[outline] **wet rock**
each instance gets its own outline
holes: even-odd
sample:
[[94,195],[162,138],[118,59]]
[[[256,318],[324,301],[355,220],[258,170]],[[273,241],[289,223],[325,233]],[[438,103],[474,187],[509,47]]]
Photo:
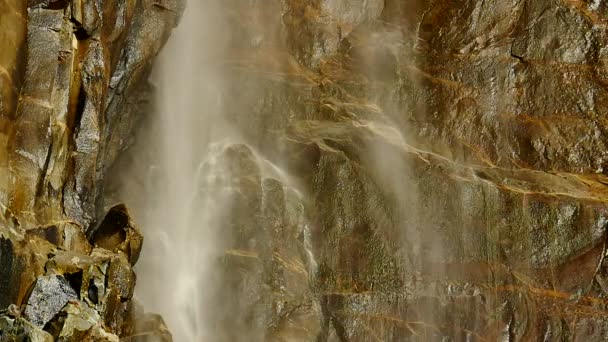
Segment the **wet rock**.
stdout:
[[173,342],[172,337],[162,317],[155,314],[145,314],[139,313],[130,324],[133,328],[134,327],[131,333],[126,336],[123,340],[127,342]]
[[374,0],[370,1],[355,0],[357,1],[327,0],[308,2],[296,0],[283,1],[283,21],[287,36],[287,45],[294,56],[303,64],[310,67],[318,67],[324,58],[331,56],[337,52],[343,39],[347,37],[354,28],[380,16],[384,7],[383,1]]
[[31,293],[24,311],[24,316],[37,327],[42,328],[54,317],[58,314],[69,301],[78,299],[78,295],[70,285],[68,281],[63,277],[58,275],[50,275],[38,278]]
[[[294,279],[308,282],[320,299],[321,323],[318,341],[417,340],[482,340],[573,339],[603,340],[606,329],[604,249],[607,220],[604,134],[605,78],[606,4],[590,1],[525,1],[503,2],[471,1],[296,1],[282,1],[280,11],[260,2],[225,2],[231,26],[236,33],[225,59],[240,67],[224,73],[228,94],[239,93],[239,101],[225,101],[225,119],[249,141],[257,156],[289,165],[288,170],[303,185],[311,247],[311,280],[299,278],[290,266],[307,260],[294,254],[300,240],[289,233],[307,231],[290,227],[286,193],[276,182],[280,179],[250,171],[234,176],[240,194],[230,197],[233,215],[229,232],[235,236],[223,259],[226,274],[222,284],[230,300],[223,306],[241,327],[278,339],[294,303],[306,302],[289,296],[300,289]],[[232,158],[243,159],[243,169],[252,170],[248,154],[232,152]],[[237,329],[231,329],[226,340],[239,340]],[[260,56],[272,56],[273,63],[259,62]],[[258,319],[240,319],[245,312]],[[282,238],[279,248],[274,242],[275,235]]]
[[132,221],[128,211],[124,204],[120,204],[111,208],[104,219],[99,226],[88,232],[91,243],[99,247],[115,252],[123,252],[128,258],[132,266],[136,263],[140,254],[143,242],[143,237],[139,230]]
[[307,341],[313,339],[319,331],[321,308],[313,293],[308,279],[314,271],[313,261],[307,253],[306,222],[302,199],[296,190],[280,181],[281,175],[256,157],[245,145],[230,145],[218,158],[226,168],[220,171],[228,180],[228,187],[234,194],[229,202],[235,212],[246,213],[243,217],[236,215],[230,217],[226,229],[230,229],[230,237],[222,262],[218,267],[222,273],[222,286],[217,295],[222,301],[223,310],[218,318],[220,328],[218,334],[227,340],[238,340],[246,333],[252,339]]

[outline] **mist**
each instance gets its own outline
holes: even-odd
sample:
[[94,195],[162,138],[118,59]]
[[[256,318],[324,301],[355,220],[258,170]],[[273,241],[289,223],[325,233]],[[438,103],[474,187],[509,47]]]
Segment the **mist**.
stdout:
[[159,57],[151,79],[156,89],[156,103],[153,116],[136,149],[148,156],[143,165],[134,165],[133,175],[143,182],[145,191],[124,191],[128,202],[132,204],[137,219],[145,229],[146,239],[142,260],[138,268],[139,276],[136,296],[149,310],[162,313],[176,341],[216,341],[212,318],[217,279],[213,264],[223,250],[222,242],[228,238],[220,235],[220,228],[229,212],[228,186],[225,173],[221,175],[218,157],[227,144],[236,140],[236,136],[224,119],[221,108],[225,99],[221,64],[226,45],[230,38],[230,30],[223,20],[222,1],[190,1],[180,23]]

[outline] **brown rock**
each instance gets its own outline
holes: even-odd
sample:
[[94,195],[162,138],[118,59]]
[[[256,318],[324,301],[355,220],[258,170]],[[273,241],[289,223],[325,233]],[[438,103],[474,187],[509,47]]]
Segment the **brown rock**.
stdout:
[[46,240],[53,244],[66,250],[84,254],[87,254],[91,252],[92,248],[84,233],[82,231],[82,227],[74,222],[65,222],[59,222],[38,228],[31,229],[26,231],[26,238],[34,235]]
[[111,208],[106,216],[99,226],[89,231],[88,233],[91,243],[99,247],[115,252],[124,252],[133,266],[136,263],[140,254],[143,242],[143,237],[138,229],[133,223],[126,207],[123,203]]

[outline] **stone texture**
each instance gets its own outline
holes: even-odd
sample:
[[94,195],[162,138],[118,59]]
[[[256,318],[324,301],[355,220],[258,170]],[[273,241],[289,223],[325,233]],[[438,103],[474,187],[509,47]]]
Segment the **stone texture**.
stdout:
[[[133,267],[139,256],[143,239],[133,222],[127,217],[128,226],[115,226],[113,222],[99,223],[106,213],[101,196],[105,172],[119,153],[129,145],[133,126],[139,121],[151,92],[147,79],[153,60],[177,22],[183,7],[182,1],[130,0],[120,1],[49,0],[0,0],[0,321],[0,341],[118,341],[123,331],[135,282]],[[124,232],[125,239],[115,243],[96,235],[90,243],[86,234],[99,226],[102,232]],[[124,206],[111,212],[109,218],[118,210],[125,216],[128,212]],[[22,309],[25,317],[18,317]]]
[[[12,23],[15,29],[4,29],[2,34],[11,34],[4,41],[2,59],[3,81],[11,86],[1,88],[13,91],[2,96],[0,143],[8,148],[0,154],[0,171],[6,184],[2,183],[2,201],[20,220],[25,227],[41,226],[54,221],[72,220],[86,229],[97,224],[98,215],[103,214],[103,208],[97,206],[101,203],[102,181],[105,171],[115,158],[129,143],[128,137],[149,91],[146,81],[153,58],[167,39],[179,16],[182,2],[175,1],[164,7],[152,0],[106,1],[101,5],[96,1],[28,1],[26,12],[25,2],[6,2],[7,9],[2,21],[7,25]],[[21,29],[27,29],[27,45]]]
[[[288,0],[280,3],[225,1],[223,5],[232,35],[225,57],[223,93],[239,95],[222,103],[225,117],[257,153],[253,159],[242,145],[225,154],[250,175],[239,183],[240,194],[231,200],[233,239],[226,256],[226,317],[237,317],[220,330],[221,340],[247,340],[244,336],[279,341],[297,339],[286,322],[292,303],[311,303],[310,320],[321,319],[302,340],[341,341],[606,340],[607,335],[606,304],[606,234],[608,214],[605,171],[606,53],[607,32],[606,5],[598,1],[373,1]],[[286,188],[298,183],[308,232],[311,270],[305,287],[284,267],[304,244],[298,239],[284,237],[296,215],[288,209]],[[286,181],[255,169],[262,157],[284,167],[295,180]],[[309,293],[296,300],[284,293]],[[307,266],[306,253],[294,259]],[[261,297],[265,287],[276,289]],[[230,274],[233,269],[243,270],[241,275]],[[268,258],[269,250],[281,257]]]
[[133,321],[128,324],[132,327],[132,331],[123,341],[130,342],[172,342],[173,340],[170,333],[161,316],[154,314],[145,314],[141,313],[133,313]]
[[40,342],[53,342],[54,340],[52,335],[42,330],[26,320],[22,318],[11,318],[4,316],[0,318],[0,341],[7,342],[25,341]]
[[28,300],[24,313],[25,317],[36,326],[43,328],[51,319],[57,315],[70,300],[75,300],[77,296],[76,292],[72,289],[70,285],[62,276],[55,275],[51,275],[38,278]]
[[35,235],[65,250],[86,254],[90,253],[92,248],[86,236],[83,232],[81,226],[73,222],[63,221],[64,222],[59,222],[38,228],[34,228],[26,231],[26,236],[31,236]]
[[[239,96],[223,103],[225,117],[251,146],[227,145],[220,153],[222,181],[231,186],[229,212],[239,213],[226,221],[225,253],[217,268],[221,284],[216,318],[221,340],[318,341],[380,341],[559,340],[600,341],[608,339],[606,237],[608,218],[606,127],[608,64],[606,3],[592,0],[451,1],[439,0],[323,0],[247,1],[225,0],[222,4],[232,34],[225,53],[223,92]],[[65,340],[172,340],[160,317],[134,312],[132,300],[135,277],[133,270],[143,240],[123,207],[113,207],[104,220],[104,191],[112,164],[133,141],[132,133],[150,107],[152,87],[146,82],[153,60],[179,18],[184,3],[168,0],[88,1],[0,0],[0,311],[0,340]],[[77,299],[39,319],[26,309],[25,315],[40,325],[51,321],[48,333],[4,309],[49,295],[36,283],[62,275]],[[267,170],[264,157],[285,168],[293,179],[285,179]]]
[[[2,267],[0,271],[0,299],[0,319],[7,317],[20,317],[23,308],[23,317],[36,326],[42,331],[61,341],[72,341],[90,338],[96,341],[117,341],[118,337],[128,336],[130,317],[129,311],[136,281],[135,272],[127,254],[119,250],[111,250],[90,246],[85,234],[80,230],[80,226],[70,222],[58,222],[48,226],[27,230],[12,231],[0,226],[0,235],[7,236],[0,239],[0,260]],[[133,224],[128,216],[126,222]],[[126,228],[118,225],[115,229]]]
[[[222,275],[219,281],[222,285],[217,293],[218,303],[223,308],[220,312],[218,335],[222,340],[239,340],[246,336],[253,340],[312,341],[320,330],[321,307],[309,281],[314,265],[306,251],[305,237],[308,228],[305,224],[304,205],[296,190],[281,183],[279,175],[268,174],[264,169],[264,162],[257,159],[248,147],[241,145],[233,145],[227,147],[219,157],[221,167],[214,172],[228,176],[226,185],[219,188],[231,189],[229,214],[237,211],[240,215],[231,215],[226,227],[230,231],[223,233],[232,238],[227,241],[222,264],[218,267]],[[202,188],[203,193],[214,189]]]
[[69,341],[84,340],[96,342],[118,342],[119,340],[118,336],[106,332],[102,326],[102,319],[96,311],[89,307],[86,303],[80,302],[81,303],[75,302],[67,305],[64,311],[66,315],[61,331],[58,337],[58,341]]

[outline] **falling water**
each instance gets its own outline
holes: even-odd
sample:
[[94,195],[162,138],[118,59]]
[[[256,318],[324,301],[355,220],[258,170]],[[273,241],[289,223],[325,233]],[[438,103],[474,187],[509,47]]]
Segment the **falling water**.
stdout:
[[[147,310],[160,313],[165,318],[176,341],[259,340],[265,338],[252,332],[222,332],[222,315],[229,315],[241,309],[239,299],[230,304],[220,286],[226,286],[217,262],[224,253],[232,248],[230,222],[234,217],[256,220],[236,211],[233,202],[240,185],[236,185],[226,160],[226,151],[238,146],[235,150],[251,155],[257,175],[262,180],[257,200],[262,202],[255,215],[264,216],[264,207],[280,207],[271,201],[265,204],[267,194],[264,181],[270,178],[277,180],[285,192],[297,198],[305,197],[290,175],[249,144],[230,123],[224,107],[227,102],[239,101],[238,95],[229,90],[231,80],[224,74],[228,44],[233,39],[229,25],[223,21],[223,0],[190,1],[179,26],[164,49],[152,79],[157,87],[156,117],[142,149],[153,155],[146,163],[147,191],[126,199],[135,209],[136,218],[144,229],[146,240],[138,272],[137,296],[145,305]],[[411,172],[401,153],[409,148],[398,124],[386,117],[379,122],[353,121],[352,130],[367,130],[396,148],[387,153],[386,144],[370,143],[367,147],[372,169],[385,188],[396,190],[396,205],[404,223],[399,224],[408,240],[402,244],[418,255],[422,238],[414,228],[417,218],[411,209],[416,203],[415,186],[404,180]],[[309,275],[314,276],[317,265],[312,252],[309,227],[305,222],[300,224],[298,237],[303,236],[303,248]],[[382,61],[374,57],[367,61],[367,71],[383,82]],[[372,96],[383,92],[371,87],[369,100],[385,107],[398,107],[397,103]],[[310,312],[314,312],[311,322],[321,323],[319,305],[312,300]],[[395,34],[387,32],[380,41],[396,41]],[[271,240],[263,231],[268,227],[254,227],[262,232],[262,240]],[[409,260],[410,266],[420,268],[420,260]],[[270,233],[279,238],[278,230],[289,230],[281,227]],[[254,45],[259,44],[262,38],[256,37]],[[250,250],[263,244],[272,242],[264,241]],[[254,303],[262,307],[267,304]],[[265,317],[254,317],[261,321]]]
[[146,241],[137,294],[147,309],[161,313],[166,320],[176,341],[214,341],[209,316],[214,288],[212,262],[221,250],[220,237],[216,234],[228,206],[226,183],[218,167],[218,156],[228,143],[236,141],[236,136],[222,119],[222,76],[218,67],[229,32],[221,20],[220,1],[190,1],[178,28],[165,48],[153,78],[158,89],[157,104],[156,135],[148,141],[148,148],[154,150],[156,162],[149,171],[152,191],[146,198],[139,199],[139,219],[146,232]]

